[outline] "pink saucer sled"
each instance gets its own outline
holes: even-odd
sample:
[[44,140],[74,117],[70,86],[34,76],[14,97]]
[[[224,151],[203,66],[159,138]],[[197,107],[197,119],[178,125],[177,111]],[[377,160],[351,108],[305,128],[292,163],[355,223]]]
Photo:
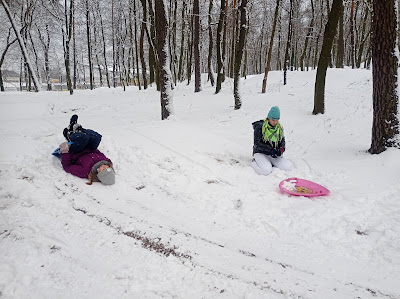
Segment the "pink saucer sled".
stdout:
[[329,194],[330,192],[328,189],[316,183],[307,180],[296,178],[289,178],[280,182],[279,187],[282,191],[282,192],[287,193],[291,195],[309,197],[324,196]]

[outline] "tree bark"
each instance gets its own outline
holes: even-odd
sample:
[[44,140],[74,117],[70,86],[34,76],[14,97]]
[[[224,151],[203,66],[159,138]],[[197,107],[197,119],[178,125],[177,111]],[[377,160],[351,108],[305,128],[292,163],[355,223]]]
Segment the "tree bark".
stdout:
[[[312,15],[307,33],[305,40],[304,46],[302,54],[300,58],[300,63],[301,71],[304,71],[305,67],[304,66],[304,61],[306,56],[308,44],[309,41],[312,33],[313,32],[314,22],[314,14],[315,16],[313,0],[310,0],[311,4]],[[308,65],[307,66],[308,68]]]
[[239,38],[237,41],[235,49],[234,76],[234,88],[235,110],[242,108],[241,107],[242,103],[239,91],[240,74],[240,70],[244,47],[245,43],[247,26],[247,0],[242,0],[240,8],[240,29]]
[[144,53],[144,36],[147,30],[146,28],[147,10],[146,0],[141,0],[143,11],[143,19],[141,24],[140,43],[140,58],[142,67],[142,71],[143,85],[144,89],[147,89],[148,87],[147,75],[147,71]]
[[354,56],[355,58],[355,53],[354,48],[355,50],[354,29],[354,0],[351,0],[350,20],[350,63],[353,69],[355,68],[355,61]]
[[190,26],[188,32],[188,44],[186,56],[186,62],[187,60],[186,67],[187,85],[189,85],[191,80],[192,70],[193,47],[194,27],[194,22],[193,9],[190,13],[189,11],[189,15],[191,15],[190,22]]
[[88,55],[89,71],[90,85],[90,89],[93,90],[94,88],[93,75],[92,56],[91,42],[90,29],[90,22],[89,5],[88,0],[86,0],[86,27],[87,39]]
[[156,54],[157,51],[156,46],[156,35],[155,28],[156,24],[155,23],[154,12],[152,4],[152,0],[148,0],[148,8],[150,24],[150,34],[148,31],[149,37],[148,35],[149,43],[149,59],[150,83],[156,82],[157,90],[160,90],[160,84],[159,80],[160,76],[159,77],[160,68],[158,58]]
[[221,0],[221,4],[220,15],[217,30],[217,36],[216,40],[217,46],[217,75],[216,94],[220,92],[223,80],[224,75],[223,72],[224,63],[223,58],[223,36],[222,38],[224,24],[225,22],[225,0]]
[[185,31],[185,26],[186,24],[185,19],[186,3],[184,0],[181,15],[182,22],[181,31],[181,36],[180,53],[178,71],[178,80],[181,81],[183,80],[183,67],[184,51]]
[[343,23],[344,15],[344,9],[343,4],[342,6],[339,13],[340,13],[339,18],[339,30],[338,43],[337,56],[336,67],[339,68],[343,68],[344,66],[344,21]]
[[292,21],[293,9],[293,5],[292,1],[294,0],[290,0],[290,5],[289,20],[288,31],[286,47],[284,59],[284,85],[288,84],[287,83],[287,72],[289,60],[289,49],[291,46],[292,27]]
[[171,83],[171,75],[169,67],[170,63],[169,63],[168,40],[169,35],[168,32],[169,28],[167,12],[167,6],[165,0],[155,0],[155,12],[157,23],[156,27],[157,49],[160,66],[160,80],[161,102],[161,114],[162,120],[167,119],[171,113],[172,108]]
[[277,59],[276,68],[277,70],[281,70],[281,65],[282,67],[280,55],[281,41],[281,18],[279,18],[278,21],[279,25],[278,30],[278,37],[277,54]]
[[212,22],[212,16],[211,16],[213,5],[213,0],[209,0],[208,20],[208,27],[209,39],[208,58],[208,79],[210,80],[211,84],[211,86],[214,86],[215,82],[214,73],[212,65],[213,49],[213,32],[211,24]]
[[236,56],[235,48],[237,40],[236,31],[236,18],[237,10],[236,8],[237,0],[233,0],[232,13],[232,23],[231,28],[232,32],[231,45],[231,52],[230,57],[229,70],[228,72],[230,77],[233,77],[234,72],[235,54]]
[[78,74],[77,63],[76,44],[75,24],[75,3],[73,3],[72,12],[72,27],[73,51],[73,89],[76,89],[77,78]]
[[341,0],[333,0],[332,7],[328,17],[328,21],[325,27],[323,42],[318,64],[315,84],[314,103],[314,107],[313,114],[324,114],[325,110],[325,103],[324,99],[325,89],[325,82],[327,69],[330,62],[332,45],[335,36],[339,18],[340,13],[343,4]]
[[194,0],[193,4],[194,26],[194,36],[193,45],[194,51],[195,73],[195,92],[200,92],[201,90],[201,68],[200,51],[199,47],[200,39],[200,23],[199,12],[200,14],[199,5],[199,0]]
[[398,59],[395,49],[397,45],[397,34],[396,30],[397,20],[395,5],[395,0],[373,0],[373,13],[372,28],[373,32],[372,51],[373,93],[373,113],[372,136],[371,146],[369,150],[370,154],[378,154],[384,151],[388,147],[400,147],[398,109],[399,101],[397,91],[397,85]]
[[141,89],[140,75],[139,66],[139,55],[138,51],[137,32],[137,19],[136,4],[136,0],[133,0],[134,16],[134,35],[135,45],[135,49],[136,69],[137,67],[136,74],[138,83],[138,87],[140,91]]

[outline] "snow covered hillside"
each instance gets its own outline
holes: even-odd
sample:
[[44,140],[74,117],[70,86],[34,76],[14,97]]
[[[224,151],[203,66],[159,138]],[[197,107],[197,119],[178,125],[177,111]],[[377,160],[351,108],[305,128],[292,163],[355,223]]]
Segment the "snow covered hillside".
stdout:
[[[221,94],[215,95],[214,90],[203,77],[203,91],[195,94],[193,85],[180,84],[174,91],[174,114],[168,121],[161,121],[159,94],[154,87],[140,91],[135,87],[111,89],[99,88],[93,91],[76,91],[73,97],[66,92],[0,92],[0,297],[10,298],[318,298],[400,298],[400,151],[393,148],[374,156],[366,153],[370,145],[372,118],[372,83],[370,70],[330,69],[327,78],[325,115],[312,116],[315,72],[288,72],[288,85],[282,86],[282,72],[270,72],[267,93],[261,95],[262,76],[251,76],[241,82],[242,110],[233,110],[232,81],[225,81]],[[117,173],[115,186],[105,186],[98,183],[88,186],[85,181],[64,172],[59,160],[50,154],[63,140],[62,131],[73,114],[78,114],[80,125],[100,132],[103,136],[99,149],[113,160]],[[264,118],[273,105],[279,105],[287,143],[285,155],[296,167],[288,173],[275,168],[269,177],[258,176],[250,166],[253,141],[252,122]],[[291,197],[280,192],[278,183],[289,176],[315,181],[331,189],[331,195],[310,200],[304,197]]]

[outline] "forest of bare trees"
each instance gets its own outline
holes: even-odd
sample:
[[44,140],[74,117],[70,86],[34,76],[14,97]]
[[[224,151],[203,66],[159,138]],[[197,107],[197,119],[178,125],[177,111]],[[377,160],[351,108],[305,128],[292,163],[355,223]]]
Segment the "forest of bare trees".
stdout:
[[[112,87],[134,85],[146,89],[149,84],[155,84],[160,88],[158,80],[160,69],[157,51],[155,0],[66,0],[62,1],[42,0],[1,0],[3,8],[8,7],[9,17],[4,9],[0,9],[1,22],[0,43],[1,58],[0,79],[1,87],[35,90],[35,74],[44,91],[56,88],[67,89],[72,93],[75,88],[95,88],[101,86]],[[243,47],[239,76],[244,77],[249,74],[258,74],[271,70],[309,70],[317,67],[332,0],[252,0],[246,1],[247,22],[244,37],[240,33],[240,9],[243,1],[237,0],[172,0],[166,2],[168,33],[169,66],[173,84],[187,80],[189,83],[192,75],[196,75],[196,92],[201,89],[201,84],[214,84],[214,74],[217,79],[216,93],[226,77],[234,78],[236,45]],[[329,63],[331,67],[369,67],[371,63],[371,0],[346,0],[340,13],[339,27],[333,41],[331,59]],[[208,82],[200,81],[199,73],[209,73]],[[20,33],[21,43],[15,42],[16,32]],[[245,38],[242,43],[238,43],[240,37]],[[9,19],[14,21],[14,29]]]
[[[169,90],[180,82],[190,83],[193,75],[195,82],[194,92],[201,92],[203,84],[209,84],[215,87],[215,93],[219,92],[227,78],[233,78],[235,109],[240,109],[242,102],[238,88],[240,79],[252,74],[264,74],[261,92],[265,93],[268,87],[268,71],[283,70],[283,84],[287,84],[287,71],[307,71],[317,68],[314,97],[314,114],[324,113],[325,80],[327,68],[370,68],[373,57],[380,68],[374,70],[374,129],[379,122],[395,124],[389,128],[382,128],[373,134],[381,140],[379,144],[373,143],[371,152],[378,153],[386,146],[398,144],[392,140],[398,133],[398,99],[396,91],[398,58],[392,60],[399,33],[395,31],[398,19],[395,0],[168,0],[61,0],[0,0],[0,81],[1,91],[10,90],[68,90],[72,96],[74,89],[93,89],[97,87],[137,86],[142,90],[153,84],[161,93],[162,119],[168,118],[170,101]],[[208,75],[207,80],[200,79],[203,73]],[[389,47],[386,52],[381,49],[383,44]],[[390,14],[391,18],[382,16]]]

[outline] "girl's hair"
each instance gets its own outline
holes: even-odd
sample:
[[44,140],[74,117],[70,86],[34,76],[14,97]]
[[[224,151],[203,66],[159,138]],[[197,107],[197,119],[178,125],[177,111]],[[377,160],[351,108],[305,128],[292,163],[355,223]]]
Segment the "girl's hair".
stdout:
[[[96,173],[94,173],[91,171],[88,176],[89,182],[86,182],[87,185],[92,185],[93,182],[100,182],[100,181],[97,177],[97,170]],[[115,172],[115,168],[114,170],[113,165],[110,161],[108,165],[110,167],[111,167],[114,172]]]

